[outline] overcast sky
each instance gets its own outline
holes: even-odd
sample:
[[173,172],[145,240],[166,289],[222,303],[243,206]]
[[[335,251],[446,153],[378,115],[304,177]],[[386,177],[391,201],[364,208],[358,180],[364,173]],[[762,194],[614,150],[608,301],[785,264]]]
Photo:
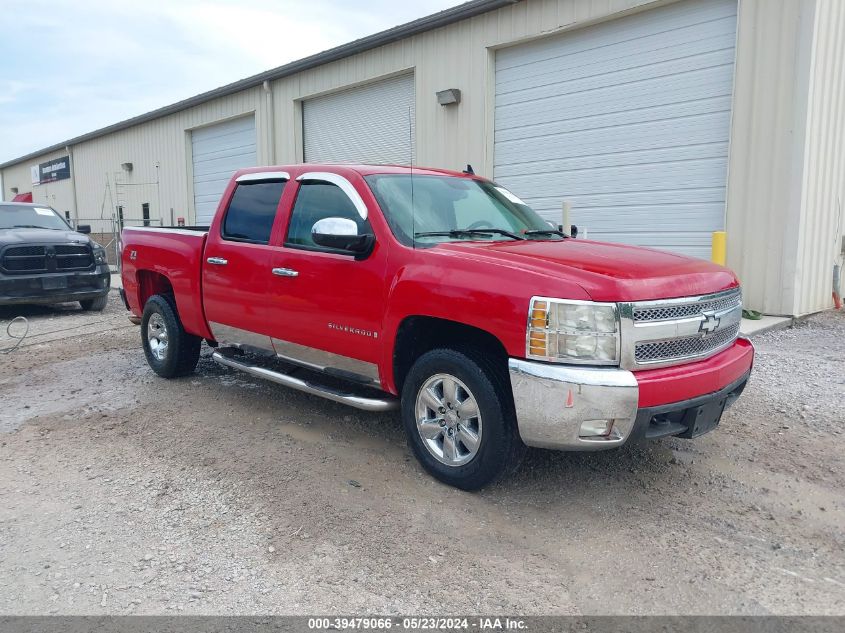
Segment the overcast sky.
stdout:
[[458,4],[461,0],[368,1],[332,0],[122,0],[2,0],[3,35],[0,39],[0,158],[2,162],[251,75]]

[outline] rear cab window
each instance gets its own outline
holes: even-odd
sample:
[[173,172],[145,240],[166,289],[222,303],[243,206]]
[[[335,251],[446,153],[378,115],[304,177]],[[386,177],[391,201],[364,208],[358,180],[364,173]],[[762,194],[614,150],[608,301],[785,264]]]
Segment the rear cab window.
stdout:
[[271,234],[282,194],[287,180],[273,179],[238,183],[227,208],[221,227],[221,236],[223,240],[244,242],[256,244],[269,244]]

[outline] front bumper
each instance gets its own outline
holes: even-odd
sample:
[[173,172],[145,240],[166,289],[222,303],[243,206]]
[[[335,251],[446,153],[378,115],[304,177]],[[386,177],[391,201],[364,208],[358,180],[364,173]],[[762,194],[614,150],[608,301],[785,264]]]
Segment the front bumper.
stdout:
[[[537,447],[573,451],[601,450],[620,446],[630,440],[649,439],[671,435],[691,435],[691,413],[708,403],[732,404],[742,391],[748,379],[753,359],[753,348],[748,341],[738,340],[734,346],[715,356],[699,363],[636,373],[616,368],[598,368],[546,363],[509,358],[510,377],[520,436],[525,444]],[[585,422],[614,420],[610,435],[582,437],[582,426]]]
[[47,273],[28,275],[0,275],[0,305],[37,304],[47,304],[89,300],[105,295],[110,291],[111,275],[107,265],[99,265],[94,270],[62,273]]

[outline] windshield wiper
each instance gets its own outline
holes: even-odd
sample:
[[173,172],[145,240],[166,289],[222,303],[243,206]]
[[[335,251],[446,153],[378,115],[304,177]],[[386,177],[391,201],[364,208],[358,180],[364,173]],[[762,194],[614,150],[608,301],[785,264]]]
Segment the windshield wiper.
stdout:
[[557,235],[566,238],[570,237],[561,231],[553,229],[536,229],[532,230],[527,230],[522,233],[526,236],[537,235]]
[[454,237],[458,238],[467,236],[486,235],[496,234],[505,236],[515,240],[524,240],[525,238],[517,234],[502,229],[494,228],[478,228],[476,229],[458,229],[445,231],[420,232],[413,234],[417,237],[438,236]]
[[38,229],[59,230],[51,227],[47,227],[35,225],[14,225],[8,228],[33,228]]

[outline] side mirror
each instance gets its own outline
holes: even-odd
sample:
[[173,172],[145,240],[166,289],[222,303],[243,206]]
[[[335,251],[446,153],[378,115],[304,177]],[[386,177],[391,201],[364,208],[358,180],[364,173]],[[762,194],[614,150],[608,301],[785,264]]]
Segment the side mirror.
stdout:
[[324,247],[347,252],[354,255],[358,258],[364,257],[370,253],[375,243],[375,237],[371,234],[359,235],[357,223],[349,218],[329,217],[317,221],[313,226],[311,231],[313,243]]
[[78,225],[75,230],[79,233],[86,234],[90,234],[91,232],[91,226],[89,225]]

